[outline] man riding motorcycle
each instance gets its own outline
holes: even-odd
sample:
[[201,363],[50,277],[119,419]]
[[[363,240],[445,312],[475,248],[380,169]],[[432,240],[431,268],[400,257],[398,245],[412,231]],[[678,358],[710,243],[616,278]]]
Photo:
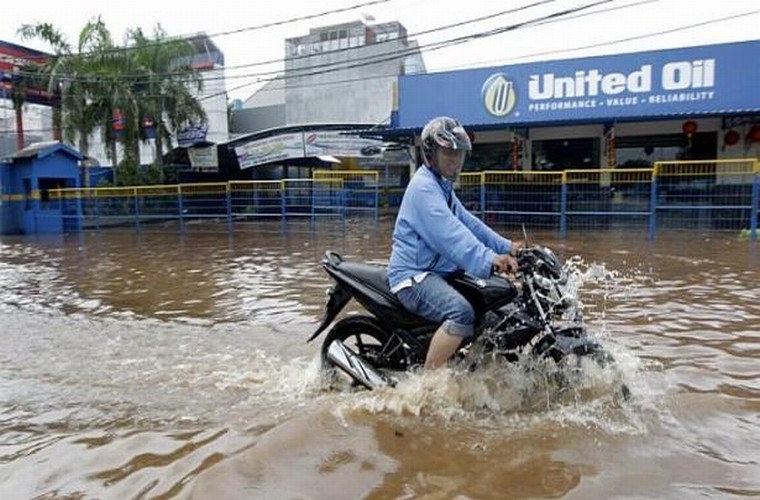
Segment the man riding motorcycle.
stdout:
[[499,235],[465,208],[454,193],[453,184],[462,168],[466,155],[473,148],[464,127],[455,119],[448,117],[435,117],[425,126],[421,135],[423,163],[408,184],[398,213],[393,234],[392,250],[388,267],[388,279],[391,290],[406,309],[440,325],[432,338],[424,365],[426,369],[434,369],[444,364],[456,351],[464,339],[474,335],[475,315],[472,305],[443,278],[457,270],[463,270],[477,277],[486,278],[494,272],[512,272],[517,270],[516,254],[521,245]]

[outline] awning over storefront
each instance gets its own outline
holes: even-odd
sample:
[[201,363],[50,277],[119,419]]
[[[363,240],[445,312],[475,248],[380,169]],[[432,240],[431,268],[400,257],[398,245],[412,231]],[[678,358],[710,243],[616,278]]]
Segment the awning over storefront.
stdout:
[[745,42],[524,64],[500,67],[406,76],[400,77],[398,121],[392,125],[396,130],[421,128],[430,118],[440,115],[454,116],[470,127],[474,124],[481,128],[581,122],[596,122],[662,119],[667,117],[742,114],[760,112],[760,94],[757,90],[760,77],[760,40]]

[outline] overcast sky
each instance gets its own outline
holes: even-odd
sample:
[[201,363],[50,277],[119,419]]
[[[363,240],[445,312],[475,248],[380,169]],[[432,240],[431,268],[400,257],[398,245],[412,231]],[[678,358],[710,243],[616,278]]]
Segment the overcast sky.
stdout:
[[[50,22],[61,29],[73,43],[87,21],[100,15],[118,41],[128,28],[140,27],[149,33],[158,22],[172,36],[206,31],[224,53],[227,68],[284,58],[284,39],[305,35],[313,27],[358,20],[370,15],[377,22],[398,21],[405,25],[410,35],[536,3],[542,0],[499,1],[479,0],[388,0],[349,11],[264,29],[247,29],[265,24],[367,3],[371,0],[322,0],[318,2],[298,0],[265,1],[216,0],[205,2],[132,0],[128,2],[94,0],[56,1],[27,0],[3,11],[0,27],[0,40],[47,50],[43,43],[20,40],[15,31],[24,23]],[[610,0],[586,11],[597,13],[516,30],[423,54],[428,71],[437,71],[501,65],[551,59],[561,59],[747,40],[760,39],[760,0]],[[420,44],[427,44],[536,19],[575,7],[594,3],[600,0],[545,0],[542,4],[526,10],[415,37]],[[264,76],[250,75],[281,69],[281,63],[227,70],[227,86],[231,98],[246,98],[259,87]],[[239,33],[222,34],[234,30]],[[758,59],[747,64],[758,64]]]

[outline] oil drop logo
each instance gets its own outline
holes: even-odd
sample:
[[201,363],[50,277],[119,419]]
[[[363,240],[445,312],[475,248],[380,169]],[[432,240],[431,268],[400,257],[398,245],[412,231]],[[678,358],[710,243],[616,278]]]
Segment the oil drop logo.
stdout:
[[481,92],[483,102],[486,109],[491,115],[498,117],[503,117],[507,115],[514,109],[517,99],[513,81],[508,78],[504,73],[497,73],[492,75],[484,82]]

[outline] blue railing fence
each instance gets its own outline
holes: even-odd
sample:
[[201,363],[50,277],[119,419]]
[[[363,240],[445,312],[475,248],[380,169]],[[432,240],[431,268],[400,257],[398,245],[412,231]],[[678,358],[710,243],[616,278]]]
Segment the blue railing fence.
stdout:
[[[531,171],[488,171],[460,174],[456,192],[465,206],[491,225],[514,225],[557,230],[564,236],[571,230],[618,228],[644,229],[653,238],[659,229],[673,228],[741,231],[756,240],[760,202],[760,162],[755,159],[659,162],[650,169],[596,169],[555,172]],[[149,186],[51,189],[46,209],[39,212],[39,217],[61,217],[65,228],[97,228],[119,225],[144,225],[158,221],[176,221],[182,230],[188,222],[208,219],[226,222],[231,229],[266,221],[278,221],[284,231],[297,220],[314,230],[318,223],[336,221],[344,226],[347,219],[356,217],[378,221],[380,192],[379,173],[374,171],[326,171],[316,170],[311,178]]]

